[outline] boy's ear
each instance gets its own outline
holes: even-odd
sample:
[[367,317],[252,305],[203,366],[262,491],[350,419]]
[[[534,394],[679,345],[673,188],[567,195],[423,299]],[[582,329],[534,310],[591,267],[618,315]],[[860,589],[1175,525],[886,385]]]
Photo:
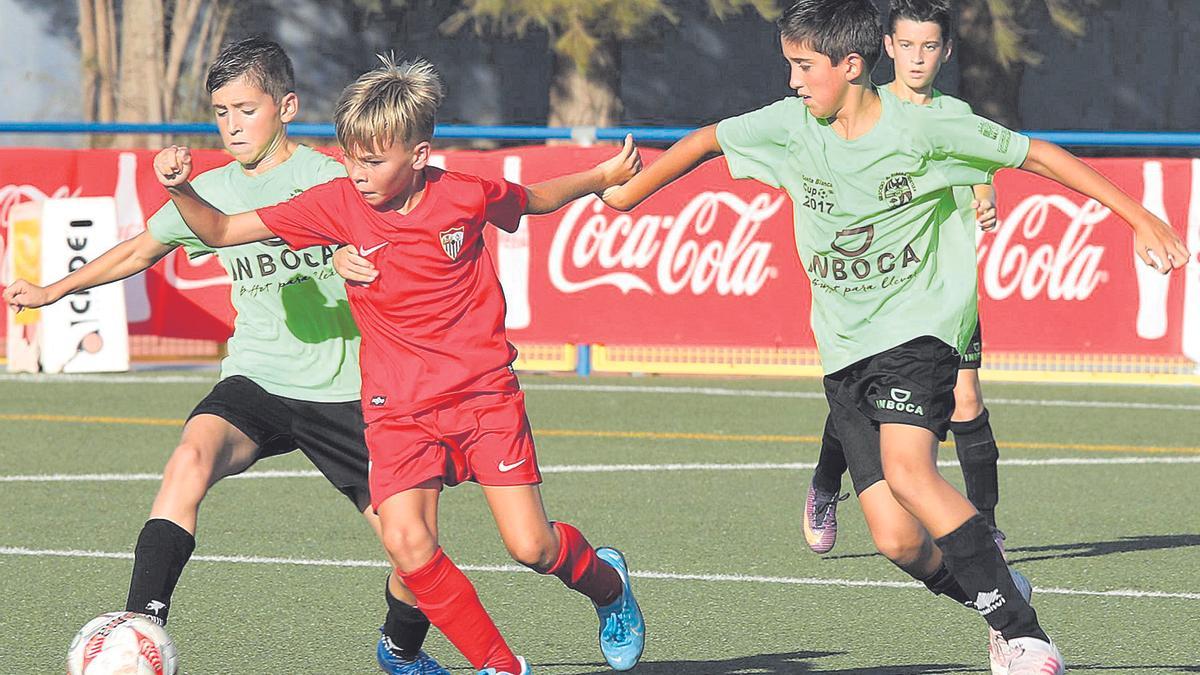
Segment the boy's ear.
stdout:
[[861,55],[857,53],[849,53],[845,58],[840,66],[843,71],[848,82],[855,82],[866,73],[865,61]]
[[945,49],[942,60],[944,63],[948,62],[950,58],[954,48],[954,41],[952,38],[945,41]]
[[281,99],[279,106],[281,121],[286,124],[292,122],[298,113],[299,104],[298,97],[294,92],[290,92]]
[[895,51],[893,39],[890,34],[884,34],[884,44],[885,50],[887,54],[891,59],[895,60]]
[[431,153],[431,143],[428,141],[423,141],[415,145],[412,152],[412,168],[416,171],[424,170],[428,164]]

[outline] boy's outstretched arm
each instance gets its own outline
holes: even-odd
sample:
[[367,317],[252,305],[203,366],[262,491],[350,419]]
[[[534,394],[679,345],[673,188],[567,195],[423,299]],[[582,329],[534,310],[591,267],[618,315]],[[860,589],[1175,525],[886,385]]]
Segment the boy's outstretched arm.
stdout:
[[165,187],[184,221],[203,243],[212,247],[223,247],[269,239],[275,236],[254,211],[232,215],[226,215],[204,200],[192,187],[188,181],[193,166],[189,148],[172,146],[163,150],[155,157],[154,164],[156,176]]
[[157,241],[150,232],[146,231],[118,244],[103,254],[50,285],[42,287],[22,279],[16,280],[5,289],[4,301],[18,309],[41,307],[52,304],[67,295],[129,277],[148,268],[175,248]]
[[603,197],[606,204],[619,211],[627,211],[635,207],[655,192],[709,159],[723,153],[717,138],[716,125],[710,125],[692,132],[674,144],[648,167],[623,185],[605,191]]
[[1181,239],[1175,231],[1118,188],[1106,178],[1070,153],[1051,143],[1032,139],[1027,157],[1021,168],[1050,179],[1096,200],[1113,211],[1130,225],[1134,232],[1134,246],[1136,255],[1145,263],[1163,274],[1186,265],[1190,255]]
[[588,170],[559,177],[535,184],[527,187],[528,201],[524,212],[530,214],[541,214],[553,212],[570,202],[589,193],[599,193],[612,186],[624,183],[640,171],[642,165],[640,155],[631,135],[627,135],[621,151],[609,159]]

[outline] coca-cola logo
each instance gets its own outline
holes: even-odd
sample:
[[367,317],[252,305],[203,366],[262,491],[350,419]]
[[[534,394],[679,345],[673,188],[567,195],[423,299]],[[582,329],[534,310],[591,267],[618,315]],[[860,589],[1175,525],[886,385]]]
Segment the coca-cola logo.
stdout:
[[[1004,218],[990,241],[985,240],[978,248],[978,258],[981,264],[981,287],[992,300],[1005,300],[1017,292],[1023,300],[1032,300],[1041,295],[1050,300],[1080,301],[1088,299],[1099,284],[1108,280],[1108,274],[1099,268],[1106,248],[1088,242],[1095,226],[1110,217],[1111,211],[1093,200],[1087,200],[1081,206],[1066,196],[1036,194],[1025,198]],[[1057,240],[1051,235],[1055,231],[1062,231]]]
[[711,292],[724,296],[754,296],[779,271],[768,263],[773,244],[755,239],[764,222],[778,213],[785,197],[763,193],[747,201],[729,192],[711,191],[697,194],[674,215],[642,212],[635,214],[623,213],[611,218],[600,200],[594,197],[578,200],[566,211],[555,232],[549,258],[550,281],[562,293],[576,293],[599,286],[613,286],[626,293],[636,290],[652,295],[657,291],[670,296],[687,290],[696,296]]

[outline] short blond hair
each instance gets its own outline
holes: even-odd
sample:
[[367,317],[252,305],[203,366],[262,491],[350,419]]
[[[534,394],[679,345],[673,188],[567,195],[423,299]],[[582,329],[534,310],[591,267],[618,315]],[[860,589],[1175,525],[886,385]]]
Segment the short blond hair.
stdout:
[[383,65],[364,74],[344,89],[336,105],[334,116],[337,141],[344,151],[352,156],[378,151],[399,143],[407,145],[432,139],[437,110],[443,99],[444,92],[441,80],[434,66],[422,59],[397,63],[393,55],[378,55]]

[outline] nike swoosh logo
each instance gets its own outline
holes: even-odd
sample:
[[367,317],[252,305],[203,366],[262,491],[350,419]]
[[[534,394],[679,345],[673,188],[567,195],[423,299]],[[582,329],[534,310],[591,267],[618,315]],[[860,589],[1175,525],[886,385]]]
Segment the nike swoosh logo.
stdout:
[[504,461],[500,461],[498,465],[499,472],[508,472],[520,466],[525,463],[528,459],[523,459],[511,465],[505,463]]
[[386,241],[370,248],[365,248],[360,250],[360,255],[365,257],[387,245],[390,243]]

